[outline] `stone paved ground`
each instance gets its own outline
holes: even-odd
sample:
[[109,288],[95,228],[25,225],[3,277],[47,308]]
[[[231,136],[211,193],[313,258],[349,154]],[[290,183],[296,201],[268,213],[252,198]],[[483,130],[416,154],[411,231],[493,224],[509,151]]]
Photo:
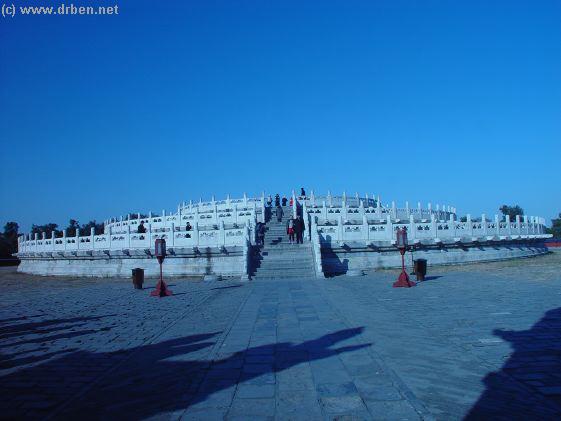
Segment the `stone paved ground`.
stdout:
[[42,278],[16,274],[7,269],[0,270],[0,398],[0,418],[11,419],[255,419],[516,419],[560,419],[561,409],[561,253],[531,259],[456,267],[430,268],[429,279],[413,289],[392,289],[395,271],[382,271],[360,278],[338,277],[325,280],[280,280],[243,283],[233,281],[213,282],[171,280],[174,297],[160,299],[148,297],[150,289],[137,291],[125,280]]

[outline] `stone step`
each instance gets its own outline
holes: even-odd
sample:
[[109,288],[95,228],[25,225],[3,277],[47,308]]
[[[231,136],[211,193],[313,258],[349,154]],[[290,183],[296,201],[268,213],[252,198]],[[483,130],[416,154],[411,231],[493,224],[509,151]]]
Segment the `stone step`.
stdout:
[[297,269],[299,270],[277,269],[262,269],[258,268],[255,272],[254,276],[265,277],[274,277],[283,278],[291,276],[299,276],[306,277],[313,276],[314,272],[313,266],[307,270]]

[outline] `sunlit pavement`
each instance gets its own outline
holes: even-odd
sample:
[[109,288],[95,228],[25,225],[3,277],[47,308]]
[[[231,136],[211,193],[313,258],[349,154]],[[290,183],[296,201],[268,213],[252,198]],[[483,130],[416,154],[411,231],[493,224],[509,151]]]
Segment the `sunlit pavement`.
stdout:
[[134,290],[129,280],[39,278],[17,274],[8,269],[0,268],[0,350],[1,354],[0,389],[2,418],[111,419],[181,418],[186,419],[405,419],[522,418],[559,419],[561,408],[561,253],[531,259],[443,268],[429,268],[427,281],[411,289],[391,289],[397,271],[380,271],[367,276],[240,283],[236,281],[206,282],[175,279],[168,281],[175,296],[159,299],[148,296],[155,282],[147,281],[145,290]]

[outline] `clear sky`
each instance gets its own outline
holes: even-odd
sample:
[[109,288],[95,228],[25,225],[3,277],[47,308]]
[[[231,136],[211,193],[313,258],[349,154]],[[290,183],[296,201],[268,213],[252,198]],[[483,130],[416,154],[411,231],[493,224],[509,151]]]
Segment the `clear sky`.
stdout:
[[[455,204],[461,214],[494,214],[502,203],[522,205],[527,214],[551,218],[561,211],[561,2],[556,1],[231,1],[118,1],[118,16],[18,16],[0,19],[0,132],[2,155],[0,170],[0,225],[14,219],[27,231],[32,223],[100,220],[132,211],[171,210],[182,200],[226,196],[259,195],[261,191],[287,193],[296,188],[381,194],[383,200]],[[77,4],[112,5],[115,1],[73,1]]]

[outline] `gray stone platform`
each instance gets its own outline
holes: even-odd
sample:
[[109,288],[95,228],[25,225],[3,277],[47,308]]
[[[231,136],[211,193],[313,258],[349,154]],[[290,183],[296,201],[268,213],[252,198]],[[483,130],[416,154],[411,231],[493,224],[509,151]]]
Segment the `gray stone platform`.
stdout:
[[381,271],[368,276],[313,279],[203,282],[174,279],[169,282],[175,296],[162,299],[148,297],[153,281],[143,291],[133,290],[129,281],[105,279],[56,279],[17,274],[4,267],[0,273],[0,284],[3,294],[0,303],[0,408],[3,418],[100,419],[390,419],[559,419],[561,412],[561,254],[557,253],[531,259],[430,269],[427,281],[412,289],[391,289],[396,271]]

